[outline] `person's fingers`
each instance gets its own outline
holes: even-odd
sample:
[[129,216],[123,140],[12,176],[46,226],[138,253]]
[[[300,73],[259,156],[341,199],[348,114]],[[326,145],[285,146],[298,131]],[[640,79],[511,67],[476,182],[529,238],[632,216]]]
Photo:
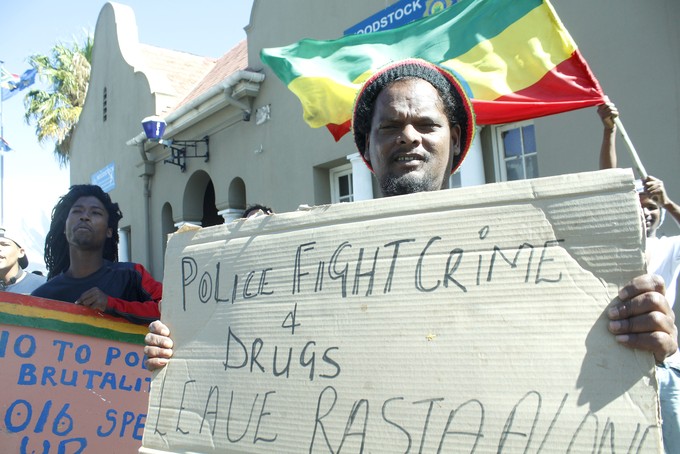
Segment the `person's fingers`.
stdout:
[[144,362],[144,364],[147,370],[152,371],[159,369],[166,366],[168,362],[168,360],[164,358],[147,358]]
[[166,336],[151,333],[147,333],[144,340],[146,345],[145,348],[145,353],[147,347],[159,347],[163,349],[173,349],[174,344],[171,338]]
[[614,117],[618,116],[618,111],[616,107],[613,103],[609,102],[605,102],[605,103],[598,106],[597,110],[598,112],[602,117],[608,116]]
[[144,348],[145,359],[144,362],[146,368],[151,371],[163,367],[167,365],[169,360],[173,354],[173,350],[169,348],[163,348],[155,346],[150,345],[146,345]]
[[90,292],[90,290],[83,292],[80,296],[75,302],[75,304],[80,305],[87,305],[86,303],[88,295],[88,292]]
[[102,298],[105,303],[106,296],[100,289],[96,287],[92,287],[81,294],[81,295],[75,303],[81,305],[89,307],[93,306]]
[[86,295],[82,295],[76,302],[76,304],[81,305],[86,307],[90,307],[95,303],[96,299],[91,296]]
[[676,342],[677,332],[671,334],[659,331],[649,333],[633,334],[622,334],[616,336],[616,341],[627,347],[652,352],[657,362],[662,362],[670,355],[676,352],[678,347]]
[[674,326],[674,322],[672,317],[660,311],[653,311],[641,315],[619,320],[613,320],[609,322],[609,330],[615,334],[629,334],[652,333],[658,331],[666,333],[672,333]]
[[156,320],[151,323],[148,328],[149,328],[149,332],[153,334],[157,334],[163,336],[168,336],[170,335],[170,331],[168,327],[159,320]]
[[[646,274],[637,276],[625,284],[619,291],[618,296],[621,301],[616,305],[624,305],[625,302],[630,299],[639,296],[643,296],[647,293],[658,293],[661,295],[661,299],[655,301],[668,305],[663,296],[665,293],[665,285],[663,280],[660,276],[653,274]],[[618,318],[622,318],[635,314],[631,314]]]
[[650,182],[645,184],[645,191],[649,193],[657,192],[663,189],[663,186],[656,182]]
[[607,311],[610,320],[615,321],[628,320],[637,316],[641,316],[656,312],[669,318],[674,322],[674,313],[669,307],[663,294],[656,292],[647,292],[624,301],[620,301],[612,305]]
[[144,348],[144,354],[149,358],[161,358],[168,359],[173,356],[173,350],[169,348],[164,348],[159,346],[147,345]]
[[618,296],[620,300],[609,307],[607,314],[610,319],[608,328],[616,337],[617,342],[628,347],[652,352],[657,362],[661,362],[669,355],[677,351],[677,329],[674,322],[675,318],[674,314],[664,295],[665,287],[663,279],[658,275],[646,274],[633,279],[620,289]]

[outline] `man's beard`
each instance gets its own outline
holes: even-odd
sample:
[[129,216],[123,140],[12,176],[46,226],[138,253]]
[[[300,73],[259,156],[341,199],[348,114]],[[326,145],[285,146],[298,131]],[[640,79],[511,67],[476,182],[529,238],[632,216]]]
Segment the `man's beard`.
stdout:
[[430,175],[425,177],[420,178],[408,173],[400,176],[396,176],[392,174],[386,175],[381,182],[381,189],[384,197],[394,196],[421,192],[438,190],[442,188],[442,183]]

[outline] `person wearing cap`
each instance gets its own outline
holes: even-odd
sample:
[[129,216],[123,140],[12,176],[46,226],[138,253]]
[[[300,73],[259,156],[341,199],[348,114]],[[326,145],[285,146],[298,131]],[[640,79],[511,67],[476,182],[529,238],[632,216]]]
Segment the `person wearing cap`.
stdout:
[[154,279],[140,263],[118,262],[118,224],[123,215],[118,206],[99,186],[83,184],[72,186],[66,195],[62,196],[53,209],[50,229],[45,240],[45,260],[48,271],[47,282],[31,293],[35,296],[87,306],[97,311],[124,318],[136,324],[147,324],[160,317],[159,305],[162,295],[162,284]]
[[459,81],[449,72],[419,60],[406,60],[382,69],[366,81],[358,95],[355,105],[352,124],[355,143],[364,161],[377,178],[383,197],[449,188],[449,175],[456,171],[462,163],[472,143],[475,131],[474,116],[471,103]]
[[[471,145],[475,128],[473,107],[463,88],[453,74],[441,67],[421,60],[409,59],[392,64],[378,71],[365,82],[355,102],[353,121],[355,143],[364,160],[378,180],[383,197],[449,188],[448,178],[461,164]],[[663,294],[663,283],[655,276],[643,275],[634,279],[621,289],[619,296],[621,301],[610,309],[610,330],[624,346],[651,351],[659,362],[677,349],[677,334],[673,322],[673,314]],[[165,366],[172,355],[173,343],[167,326],[159,321],[151,323],[145,339],[146,367],[151,370]],[[643,329],[634,331],[632,318]]]
[[25,271],[29,263],[25,250],[21,246],[18,242],[22,241],[17,233],[8,233],[5,228],[0,228],[0,291],[3,291],[22,294],[29,294],[34,290],[40,286],[46,281],[46,277]]
[[[636,186],[642,211],[642,219],[646,232],[646,242],[645,253],[649,271],[663,278],[666,288],[666,297],[671,307],[675,306],[677,283],[680,272],[680,236],[658,236],[657,232],[663,222],[667,212],[680,224],[680,206],[668,196],[662,180],[650,175],[643,180],[636,180]],[[680,351],[677,351],[657,365],[656,373],[659,384],[659,394],[661,406],[662,426],[664,444],[667,453],[680,453]],[[617,168],[617,157],[615,143],[616,126],[613,120],[619,115],[614,103],[608,102],[598,107],[598,114],[604,126],[604,134],[599,159],[601,169]]]

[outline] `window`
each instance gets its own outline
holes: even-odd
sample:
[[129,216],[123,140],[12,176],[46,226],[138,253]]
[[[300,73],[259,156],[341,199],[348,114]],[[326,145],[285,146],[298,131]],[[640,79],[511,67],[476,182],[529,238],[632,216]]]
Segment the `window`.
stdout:
[[497,169],[499,174],[498,176],[501,181],[508,181],[532,178],[538,177],[537,152],[535,138],[534,125],[530,122],[520,122],[496,127],[494,140],[496,153],[498,161]]
[[352,166],[350,163],[342,166],[336,167],[329,170],[331,189],[331,203],[351,202],[354,200]]

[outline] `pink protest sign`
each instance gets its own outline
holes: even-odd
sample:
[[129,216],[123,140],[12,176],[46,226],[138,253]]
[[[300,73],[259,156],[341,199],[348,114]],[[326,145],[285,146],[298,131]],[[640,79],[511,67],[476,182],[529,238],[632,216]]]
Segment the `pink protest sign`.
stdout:
[[147,328],[76,305],[16,294],[1,293],[0,301],[0,443],[4,452],[29,453],[136,453],[141,444],[146,415],[151,374],[143,367],[143,337]]

